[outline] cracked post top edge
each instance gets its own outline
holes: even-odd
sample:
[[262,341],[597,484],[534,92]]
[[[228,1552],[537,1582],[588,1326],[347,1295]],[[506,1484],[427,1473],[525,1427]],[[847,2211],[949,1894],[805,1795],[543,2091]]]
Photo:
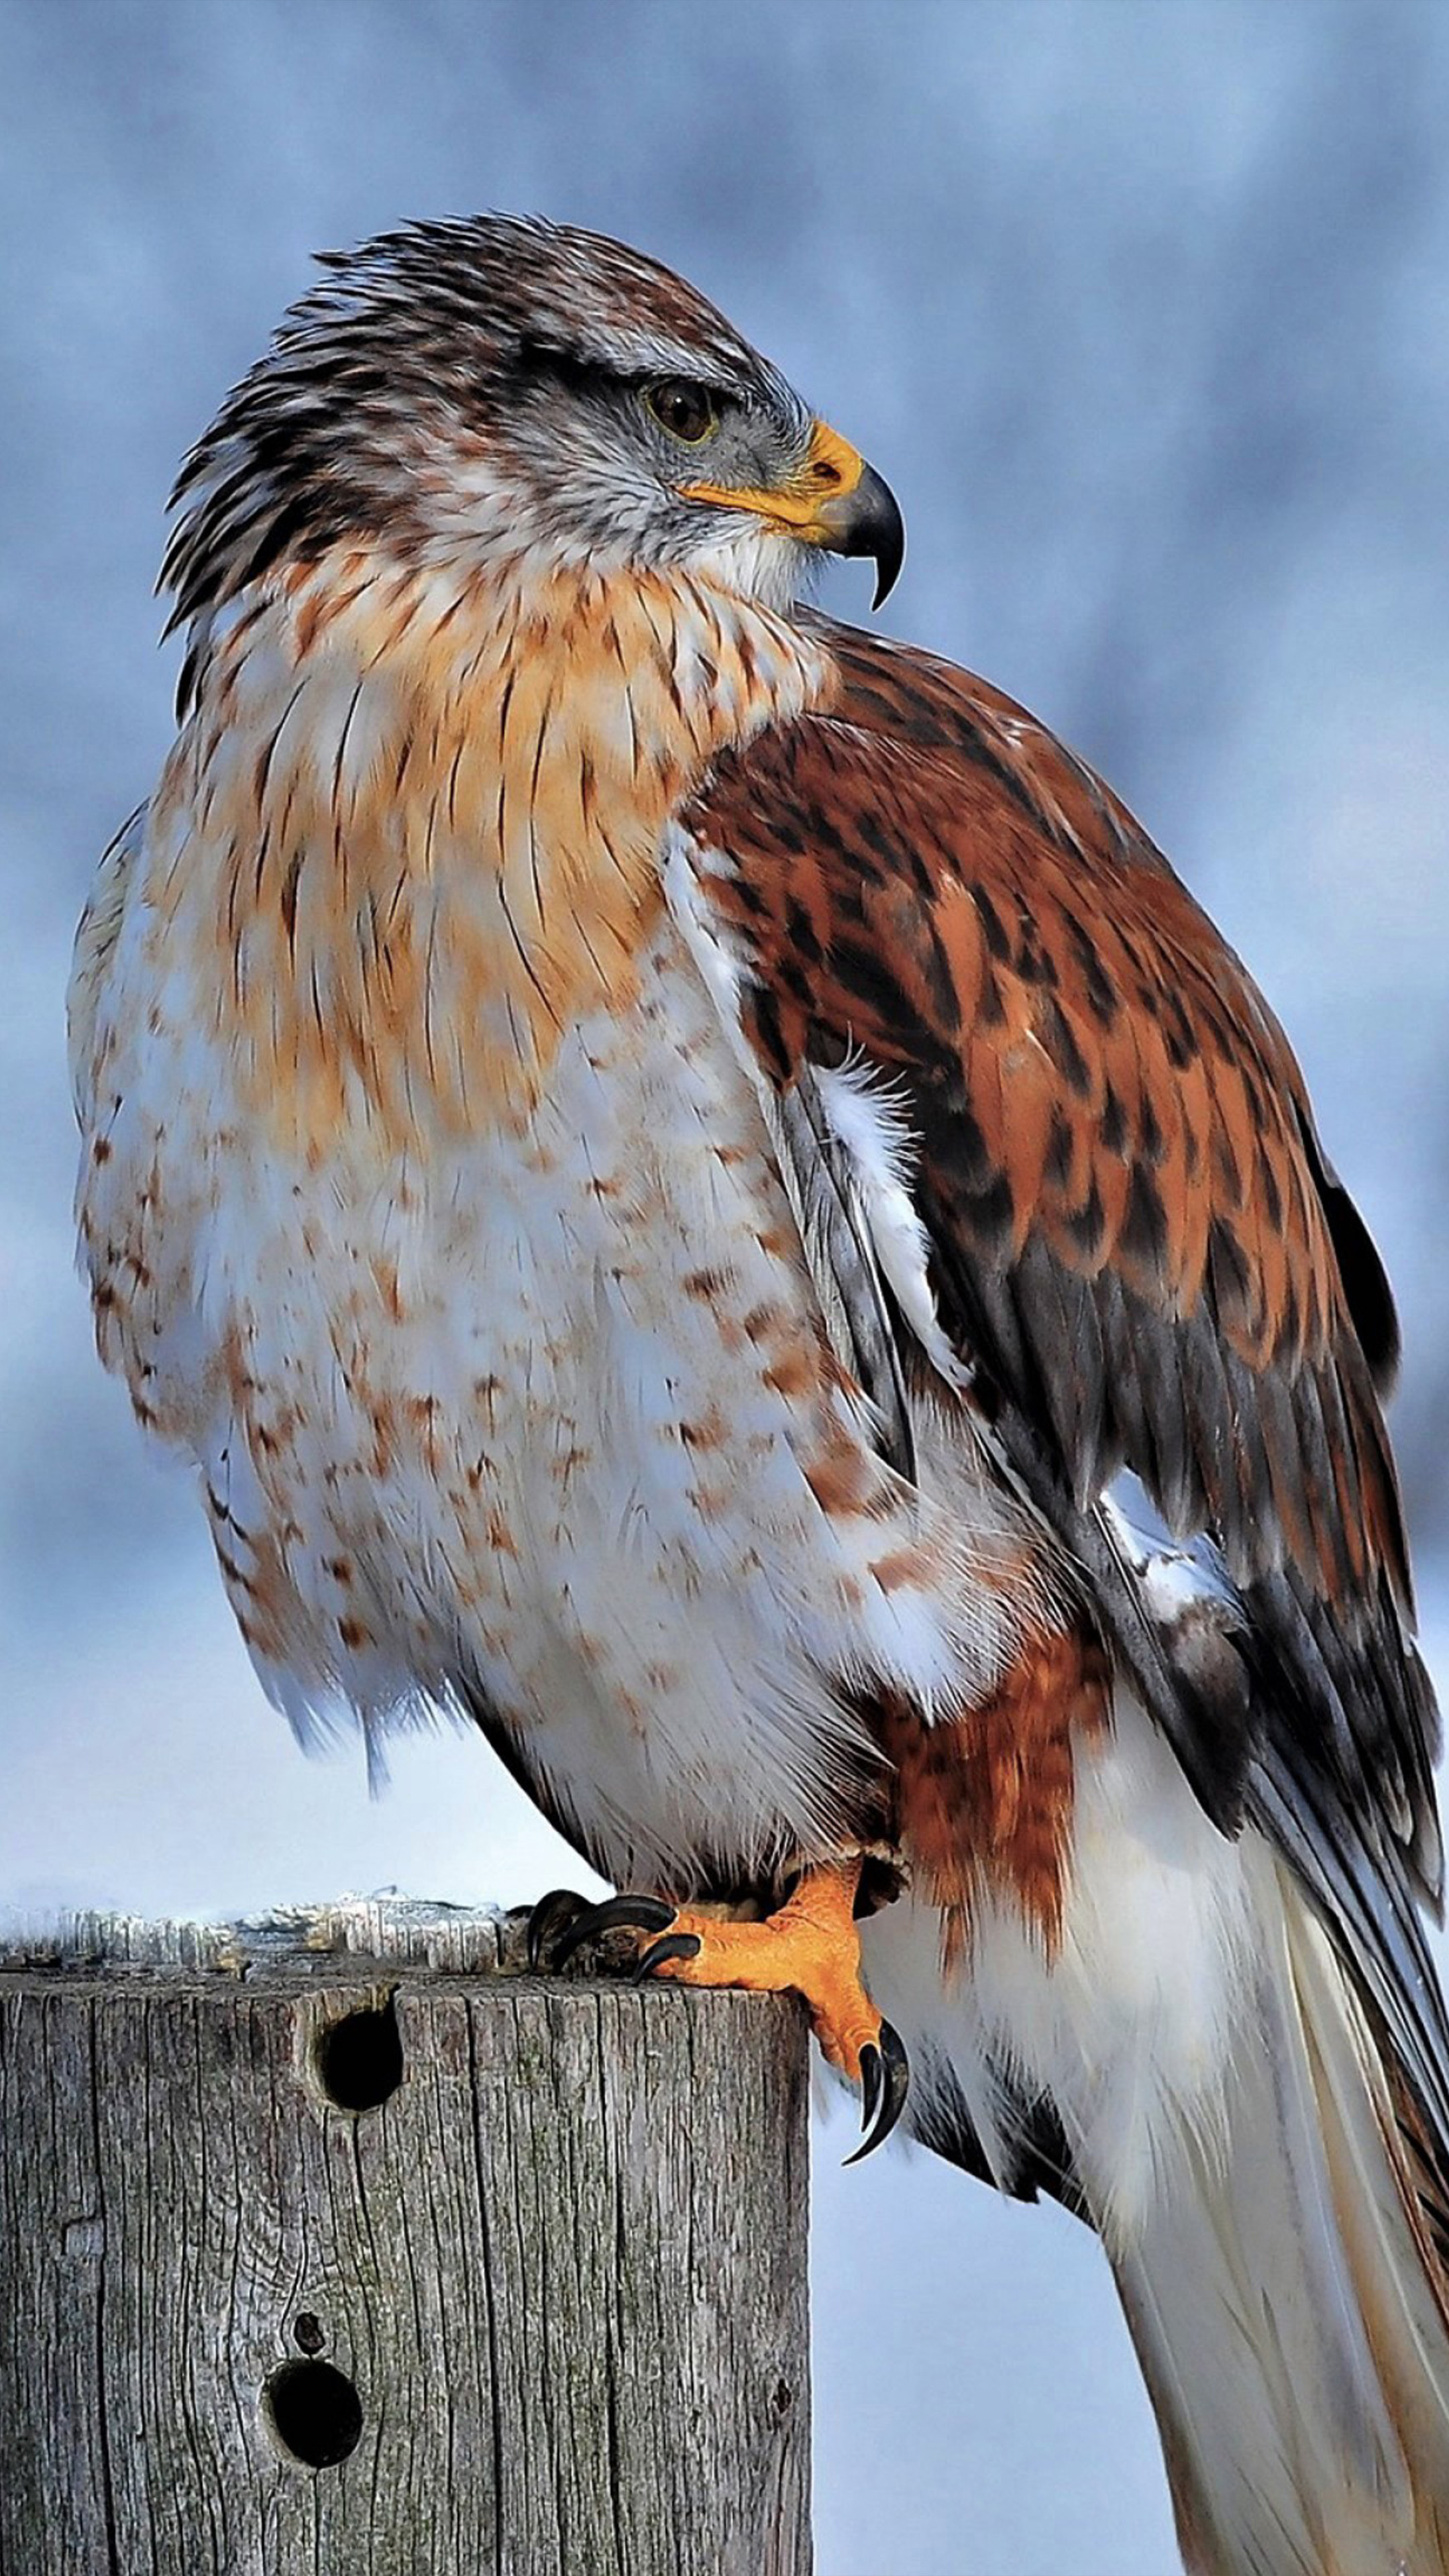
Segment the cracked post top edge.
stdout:
[[494,1976],[523,1970],[527,1912],[422,1901],[391,1894],[343,1897],[329,1903],[289,1906],[239,1921],[155,1920],[119,1913],[78,1911],[38,1918],[0,1909],[0,1975],[95,1975],[129,1971],[241,1978],[260,1973],[313,1980],[356,1965],[359,1978],[398,1971]]

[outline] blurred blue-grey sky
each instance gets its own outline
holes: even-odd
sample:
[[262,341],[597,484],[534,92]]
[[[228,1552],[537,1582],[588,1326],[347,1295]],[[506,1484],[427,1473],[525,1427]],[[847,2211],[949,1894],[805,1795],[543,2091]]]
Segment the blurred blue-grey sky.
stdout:
[[[394,1881],[430,1895],[520,1898],[570,1867],[479,1745],[424,1737],[398,1746],[391,1793],[369,1805],[359,1757],[307,1765],[258,1695],[222,1604],[185,1477],[158,1472],[94,1361],[70,1249],[71,1134],[59,1019],[71,932],[96,854],[150,782],[166,742],[176,655],[155,650],[162,501],[180,454],[306,278],[308,253],[414,215],[510,205],[615,230],[690,273],[888,475],[906,510],[912,550],[887,623],[991,674],[1103,767],[1246,953],[1304,1055],[1330,1147],[1390,1258],[1409,1350],[1396,1418],[1439,1673],[1449,1678],[1445,1180],[1449,1154],[1449,727],[1449,148],[1449,14],[1433,0],[988,0],[734,0],[724,12],[660,0],[307,0],[12,0],[0,10],[6,386],[0,505],[0,864],[12,926],[0,1036],[4,1414],[0,1906],[222,1910]],[[828,2136],[818,2186],[817,2296],[820,2576],[1012,2568],[1021,2576],[1159,2576],[1174,2562],[1154,2440],[1096,2249],[1060,2214],[1009,2209],[922,2156],[836,2176]],[[831,599],[864,616],[862,582],[840,573]]]

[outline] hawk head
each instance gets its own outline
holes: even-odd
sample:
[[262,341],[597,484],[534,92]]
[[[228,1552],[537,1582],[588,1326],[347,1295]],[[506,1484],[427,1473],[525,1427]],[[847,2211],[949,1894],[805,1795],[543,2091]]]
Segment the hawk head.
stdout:
[[161,577],[177,598],[173,623],[203,621],[278,563],[306,563],[340,543],[385,544],[408,560],[493,567],[525,557],[540,571],[574,565],[596,572],[678,564],[775,608],[787,605],[811,548],[875,557],[878,606],[896,578],[905,545],[899,509],[885,484],[703,297],[664,267],[607,238],[537,220],[492,215],[409,226],[320,261],[326,277],[289,311],[268,352],[231,394],[184,466],[172,503],[181,509]]

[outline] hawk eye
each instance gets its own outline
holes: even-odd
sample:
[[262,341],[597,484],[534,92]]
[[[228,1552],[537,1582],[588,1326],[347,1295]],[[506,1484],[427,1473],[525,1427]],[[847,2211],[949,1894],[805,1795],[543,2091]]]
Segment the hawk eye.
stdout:
[[653,385],[644,390],[644,403],[654,419],[673,437],[689,445],[700,445],[712,436],[719,426],[719,414],[715,402],[704,388],[688,380],[672,378]]

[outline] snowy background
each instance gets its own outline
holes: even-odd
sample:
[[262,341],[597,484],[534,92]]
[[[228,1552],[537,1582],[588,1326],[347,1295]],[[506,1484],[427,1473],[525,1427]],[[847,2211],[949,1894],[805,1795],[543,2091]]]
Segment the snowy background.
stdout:
[[[1409,1361],[1396,1417],[1439,1672],[1449,1678],[1445,1178],[1449,1158],[1448,871],[1449,14],[1433,0],[955,2],[576,0],[572,3],[12,0],[0,12],[7,414],[0,471],[0,855],[8,920],[0,1017],[4,1700],[0,1715],[0,1906],[222,1911],[388,1883],[435,1896],[518,1900],[568,1873],[556,1846],[478,1743],[424,1738],[398,1747],[392,1791],[370,1805],[359,1757],[307,1764],[251,1682],[183,1476],[158,1470],[94,1359],[70,1250],[71,1135],[59,1023],[70,936],[97,852],[152,779],[166,742],[175,655],[155,652],[162,501],[179,455],[306,279],[308,253],[415,215],[499,206],[548,212],[627,236],[694,276],[889,477],[908,515],[912,552],[886,621],[1004,683],[1107,771],[1249,957],[1303,1052],[1332,1150],[1387,1252],[1405,1314]],[[1055,2213],[1010,2209],[921,2156],[838,2175],[841,2129],[819,2155],[816,2305],[819,2575],[1162,2576],[1175,2562],[1156,2444],[1103,2268],[1086,2233]],[[832,597],[863,616],[865,574],[845,568]]]

